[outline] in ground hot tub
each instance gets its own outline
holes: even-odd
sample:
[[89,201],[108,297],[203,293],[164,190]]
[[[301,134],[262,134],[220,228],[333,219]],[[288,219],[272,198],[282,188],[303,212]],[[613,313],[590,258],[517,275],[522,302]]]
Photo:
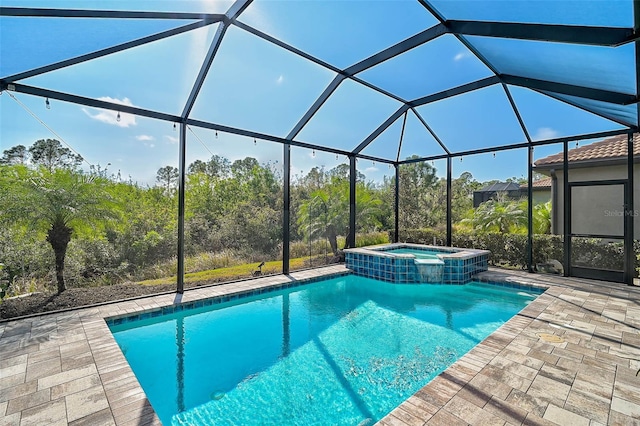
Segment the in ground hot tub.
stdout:
[[358,275],[396,283],[420,283],[463,284],[469,282],[474,274],[487,270],[489,251],[483,250],[433,246],[404,243],[397,243],[379,246],[345,249],[345,259],[346,267]]

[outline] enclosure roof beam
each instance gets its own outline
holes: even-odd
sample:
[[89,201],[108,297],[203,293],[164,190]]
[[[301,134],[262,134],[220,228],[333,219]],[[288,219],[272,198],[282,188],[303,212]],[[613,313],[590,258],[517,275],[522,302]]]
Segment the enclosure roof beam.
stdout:
[[638,102],[638,98],[634,95],[593,88],[530,78],[504,74],[492,76],[420,98],[408,102],[410,107],[414,107],[424,105],[500,83],[529,88],[535,90],[547,91],[606,102],[614,104],[625,105],[629,105]]
[[[454,36],[468,49],[472,52],[475,57],[479,59],[482,63],[490,69],[493,74],[497,76],[499,73],[498,71],[484,56],[460,34],[455,34],[454,32]],[[428,0],[418,0],[419,3],[441,23],[446,25],[446,20],[444,16],[434,7],[430,4]]]
[[[0,92],[5,90],[62,101],[84,106],[115,111],[174,123],[183,122],[189,125],[263,140],[296,146],[308,149],[313,149],[334,154],[348,156],[354,154],[349,151],[292,140],[271,135],[188,118],[183,120],[181,116],[159,112],[138,107],[119,104],[65,93],[17,83],[11,83],[0,80]],[[367,155],[357,155],[357,157],[387,164],[395,164],[390,160]]]
[[26,17],[77,18],[102,18],[125,19],[142,19],[203,20],[220,21],[226,17],[222,14],[216,14],[181,12],[160,12],[138,11],[104,10],[56,9],[58,8],[33,8],[11,7],[0,7],[0,16]]
[[285,144],[287,143],[291,145],[309,149],[315,149],[335,154],[349,156],[350,152],[343,150],[319,146],[312,144],[288,139],[276,136],[253,131],[249,130],[236,128],[189,118],[185,120],[186,124],[202,128],[243,136],[250,138]]
[[512,75],[504,74],[500,74],[500,80],[504,83],[529,88],[535,90],[539,90],[552,92],[611,103],[621,105],[629,105],[638,102],[638,97],[634,95],[600,89],[597,89],[574,85]]
[[501,81],[499,76],[491,76],[486,78],[449,89],[430,95],[410,101],[408,103],[410,107],[415,107],[420,106],[438,101],[465,93],[484,88],[492,85],[497,84]]
[[343,71],[349,75],[355,75],[396,56],[421,45],[447,33],[462,35],[470,35],[559,42],[611,46],[626,43],[634,39],[634,31],[630,28],[619,28],[533,24],[447,20],[402,41],[357,63]]
[[251,4],[252,0],[236,0],[226,13],[224,22],[218,28],[214,36],[206,56],[191,91],[181,115],[183,120],[188,117],[196,101],[198,95],[208,74],[215,57],[230,23],[235,21],[238,16]]
[[406,104],[407,100],[400,97],[373,84],[361,79],[356,76],[346,76],[351,80],[361,84],[375,91],[391,98],[401,103]]
[[346,77],[346,76],[339,74],[335,76],[335,77],[316,100],[294,127],[287,136],[287,139],[294,139],[317,112],[338,87]]
[[194,105],[206,77],[213,62],[215,56],[220,46],[225,33],[229,25],[225,22],[219,26],[214,36],[206,56],[192,88],[192,90],[185,104],[185,106],[181,115],[183,119],[188,117]]
[[375,162],[377,162],[391,165],[395,165],[397,162],[394,160],[390,160],[364,154],[359,154],[355,156],[359,159],[368,160]]
[[7,90],[41,97],[45,97],[62,101],[90,107],[122,112],[150,118],[162,120],[170,122],[181,122],[180,116],[153,111],[142,108],[114,103],[60,92],[17,83],[11,83],[2,80],[0,83],[0,90]]
[[400,42],[369,57],[345,69],[344,72],[350,76],[364,71],[385,61],[432,40],[448,32],[447,28],[444,24],[440,23]]
[[541,41],[606,46],[616,46],[630,42],[637,38],[632,28],[601,27],[523,23],[505,22],[494,22],[451,20],[446,20],[445,24],[451,33],[455,34]]
[[609,131],[570,136],[544,140],[542,141],[525,142],[488,148],[455,152],[450,155],[441,155],[417,158],[401,161],[400,164],[406,164],[443,159],[449,157],[456,157],[490,153],[514,149],[520,149],[532,146],[541,146],[565,142],[605,138],[624,134],[628,134],[630,130],[635,131],[639,129],[627,129],[629,128]]
[[570,105],[577,108],[590,113],[606,119],[617,123],[626,127],[634,128],[636,124],[632,122],[627,122],[617,117],[590,108],[586,106],[581,105],[568,99],[562,98],[553,93],[534,89],[533,90],[543,95],[548,96],[566,104]]
[[[284,144],[289,144],[293,146],[321,151],[339,155],[350,156],[354,154],[348,151],[304,142],[280,137],[248,130],[231,127],[203,121],[187,118],[186,124],[202,128],[243,136],[250,138],[259,139]],[[387,164],[393,164],[394,162],[390,160],[366,155],[357,155],[357,157]]]
[[237,20],[232,22],[233,25],[262,39],[288,51],[304,58],[318,65],[337,73],[343,72],[338,68],[307,53],[284,42],[255,28]]
[[426,129],[432,136],[444,151],[449,155],[452,153],[449,150],[434,131],[433,130],[415,108],[411,108],[411,109],[418,119]]
[[352,80],[393,99],[402,103],[406,103],[406,100],[373,84],[361,79],[354,75],[349,75],[346,71],[334,66],[299,49],[285,43],[280,40],[237,20],[232,22],[232,24],[277,46],[287,50],[337,74],[342,75]]
[[193,23],[134,40],[79,56],[16,74],[3,78],[7,81],[16,81],[28,78],[67,67],[115,53],[156,41],[219,22],[225,19],[224,15],[218,15],[216,18],[206,19]]
[[250,6],[253,0],[236,0],[226,13],[226,15],[230,21],[235,21],[240,15],[242,13]]
[[392,124],[403,114],[409,109],[409,105],[403,104],[399,109],[386,120],[363,141],[352,151],[352,154],[357,155],[382,133]]
[[518,121],[522,131],[526,138],[529,143],[532,141],[530,135],[517,106],[514,100],[508,87],[505,83],[502,83],[502,86],[514,113]]

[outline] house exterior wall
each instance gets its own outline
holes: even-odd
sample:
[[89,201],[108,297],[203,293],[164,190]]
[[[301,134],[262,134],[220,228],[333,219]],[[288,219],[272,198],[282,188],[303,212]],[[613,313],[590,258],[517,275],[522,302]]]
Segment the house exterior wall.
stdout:
[[[550,201],[551,201],[551,189],[545,189],[534,189],[532,193],[533,197],[532,203],[534,206],[537,205],[546,203]],[[525,198],[526,196],[526,191],[524,194]]]
[[[572,233],[611,235],[622,235],[623,213],[623,196],[621,187],[604,187],[595,189],[589,193],[574,189],[574,197],[572,213]],[[627,165],[616,165],[569,169],[569,182],[592,181],[627,179]],[[564,178],[562,168],[556,170],[557,182],[555,189],[557,193],[557,203],[552,207],[557,211],[553,216],[556,222],[552,224],[552,232],[556,234],[564,234],[564,228],[563,224],[564,210],[563,200],[564,194]],[[640,165],[634,165],[634,235],[634,239],[640,239]]]

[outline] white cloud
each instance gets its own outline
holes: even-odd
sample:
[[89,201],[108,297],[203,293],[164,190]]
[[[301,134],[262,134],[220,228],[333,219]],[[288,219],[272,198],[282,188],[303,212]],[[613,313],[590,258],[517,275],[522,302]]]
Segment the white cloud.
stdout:
[[142,134],[142,135],[135,136],[138,141],[151,141],[155,139],[153,136],[147,135]]
[[370,166],[372,167],[369,167],[364,170],[366,174],[367,173],[372,173],[377,172],[380,170],[376,167]]
[[[96,108],[82,108],[82,110],[88,117],[107,124],[114,125],[125,128],[137,125],[135,115],[115,111]],[[108,97],[100,97],[99,100],[116,104],[130,106],[134,106],[132,102],[128,98],[120,99]],[[92,111],[97,111],[96,113],[92,113]],[[118,120],[118,114],[120,117]]]
[[178,143],[179,142],[179,138],[168,135],[165,135],[165,138],[172,144]]
[[284,80],[284,76],[281,74],[276,81],[276,82],[278,85],[282,84]]
[[538,129],[536,133],[533,137],[534,140],[544,140],[557,138],[559,136],[559,132],[553,129],[547,127],[543,127]]
[[453,57],[454,61],[459,61],[469,56],[469,53],[467,52],[461,52],[457,54]]

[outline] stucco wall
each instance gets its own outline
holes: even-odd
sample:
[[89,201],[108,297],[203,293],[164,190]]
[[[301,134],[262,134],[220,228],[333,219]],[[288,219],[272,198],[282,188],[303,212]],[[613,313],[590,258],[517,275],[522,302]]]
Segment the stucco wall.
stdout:
[[[534,190],[532,194],[533,196],[533,205],[543,204],[548,202],[551,201],[551,190],[549,189],[546,189],[542,190]],[[526,192],[525,195],[526,197]]]

